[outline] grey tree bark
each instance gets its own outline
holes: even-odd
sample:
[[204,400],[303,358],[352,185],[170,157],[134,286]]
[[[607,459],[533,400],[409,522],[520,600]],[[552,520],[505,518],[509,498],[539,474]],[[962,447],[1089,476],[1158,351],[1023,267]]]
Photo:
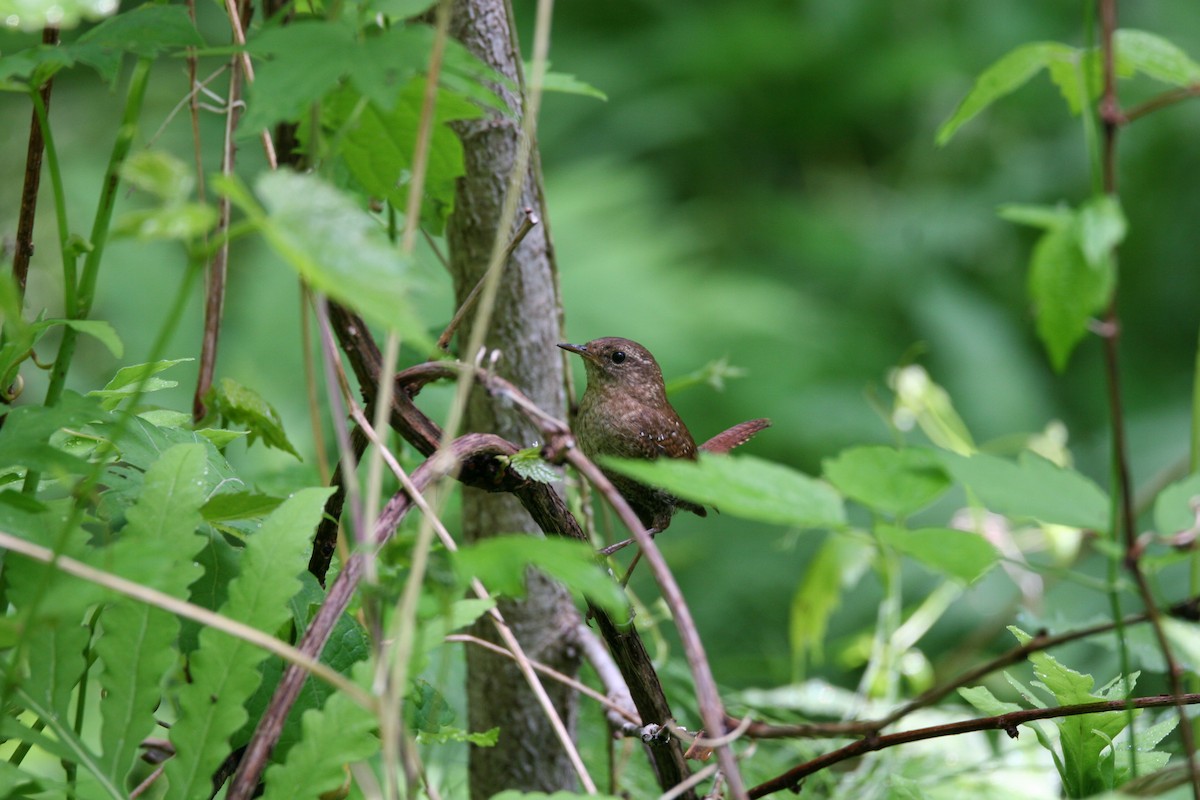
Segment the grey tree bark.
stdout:
[[[502,789],[545,791],[575,788],[576,778],[562,747],[513,662],[478,648],[467,648],[469,721],[472,731],[500,727],[500,740],[494,748],[471,747],[469,769],[472,800],[484,800]],[[544,223],[537,225],[525,237],[505,266],[485,346],[502,354],[495,368],[547,411],[565,418],[562,360],[554,346],[560,336],[560,305],[552,255]],[[459,182],[455,209],[446,230],[456,293],[459,304],[480,279],[488,263],[521,133],[519,120],[488,118],[458,125],[464,149],[466,176]],[[537,573],[527,576],[527,599],[501,602],[500,609],[529,656],[574,676],[581,658],[571,636],[579,617],[565,589]],[[505,0],[454,0],[450,33],[485,62],[518,85],[519,58]],[[463,524],[467,541],[504,533],[539,531],[514,496],[464,489]],[[538,431],[518,414],[476,390],[469,399],[466,420],[467,429],[496,433],[515,443],[534,444]],[[574,692],[549,681],[545,686],[569,730],[574,731],[578,702]],[[544,221],[540,188],[531,169],[523,181],[520,208],[535,208]],[[457,335],[461,347],[471,338],[470,314]],[[495,641],[492,625],[479,624],[473,633]],[[522,112],[521,98],[504,90],[510,108]],[[460,353],[468,361],[476,354]]]

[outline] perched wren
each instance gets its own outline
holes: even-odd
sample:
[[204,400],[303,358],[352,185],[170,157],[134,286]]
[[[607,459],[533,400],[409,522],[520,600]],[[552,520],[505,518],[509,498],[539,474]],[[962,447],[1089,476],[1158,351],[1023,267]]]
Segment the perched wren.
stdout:
[[[575,439],[585,455],[592,459],[602,456],[652,460],[662,457],[695,460],[699,451],[726,453],[771,424],[766,418],[742,423],[721,433],[699,446],[668,400],[660,367],[648,350],[636,342],[618,337],[605,337],[580,345],[562,343],[557,346],[582,356],[586,367],[587,383],[573,427]],[[656,534],[668,527],[675,512],[682,508],[704,517],[707,511],[701,506],[627,477],[602,469],[648,530]]]

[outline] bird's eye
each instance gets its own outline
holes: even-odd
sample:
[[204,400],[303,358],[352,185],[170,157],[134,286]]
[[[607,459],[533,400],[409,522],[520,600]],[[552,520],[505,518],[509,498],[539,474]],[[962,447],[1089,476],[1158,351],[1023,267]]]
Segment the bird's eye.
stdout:
[[626,359],[626,352],[617,350],[611,354],[611,361],[615,364],[619,364],[623,363]]

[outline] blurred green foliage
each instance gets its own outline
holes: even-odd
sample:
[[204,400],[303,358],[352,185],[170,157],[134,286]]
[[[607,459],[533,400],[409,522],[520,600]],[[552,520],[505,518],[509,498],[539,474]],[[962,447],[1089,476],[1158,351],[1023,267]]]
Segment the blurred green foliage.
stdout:
[[[1053,372],[1038,342],[1026,292],[1026,265],[1037,234],[999,219],[995,209],[1005,203],[1080,205],[1091,184],[1081,123],[1067,113],[1051,82],[1043,77],[966,125],[946,147],[935,146],[935,134],[981,70],[1020,43],[1050,39],[1081,47],[1082,4],[871,3],[855,0],[725,3],[661,2],[561,3],[555,9],[553,67],[595,86],[609,99],[551,94],[544,104],[539,141],[566,308],[568,341],[620,334],[651,347],[671,379],[720,359],[746,371],[718,392],[701,383],[672,398],[698,439],[750,417],[769,416],[776,423],[745,450],[816,474],[822,461],[850,444],[894,442],[884,409],[888,369],[918,359],[948,392],[975,440],[987,444],[1064,422],[1077,468],[1106,485],[1106,410],[1098,342],[1087,338],[1060,376]],[[1148,482],[1184,459],[1200,275],[1191,267],[1200,196],[1188,189],[1200,171],[1200,151],[1187,146],[1200,119],[1200,104],[1183,103],[1131,125],[1120,137],[1120,182],[1129,231],[1120,255],[1123,372],[1137,481]],[[790,677],[789,599],[822,541],[726,517],[678,520],[661,542],[691,604],[721,681],[744,686],[778,683]],[[278,453],[235,443],[229,456],[268,486],[296,469],[314,477],[302,379],[298,290],[292,273],[259,243],[235,243],[218,373],[254,390],[277,411],[305,464]],[[145,353],[184,268],[171,245],[112,241],[92,316],[113,322],[133,364]],[[52,113],[74,226],[89,219],[121,106],[95,73],[69,69],[56,82]],[[973,646],[1000,645],[1019,591],[995,572],[935,627],[926,652],[948,651],[945,667],[964,655],[949,648],[989,619]],[[151,141],[186,158],[191,148],[182,69],[161,63],[152,76],[137,148]],[[0,231],[14,230],[30,106],[21,94],[0,92]],[[855,669],[855,636],[874,619],[880,591],[868,580],[835,614],[820,674],[846,683]],[[1186,51],[1200,54],[1200,17],[1188,3],[1125,4],[1122,26],[1165,32]],[[49,192],[43,192],[28,306],[62,310]],[[1052,582],[1041,609],[1072,621],[1107,608],[1103,594]],[[118,364],[102,344],[84,337],[69,387],[82,391],[102,386]],[[198,294],[163,358],[191,357],[198,351],[201,311]],[[434,274],[414,301],[434,325],[453,311],[445,279]],[[222,118],[201,115],[204,157],[216,164]],[[263,164],[259,143],[247,134],[238,153],[249,174]],[[218,16],[201,14],[201,30],[212,44],[228,38]],[[1127,106],[1152,95],[1149,83],[1136,81],[1121,87]],[[32,42],[34,34],[0,33],[0,52]],[[192,386],[183,378],[166,405],[187,409]],[[915,567],[904,574],[917,597],[932,579]],[[148,204],[135,193],[121,192],[117,214]],[[520,0],[516,14],[531,26],[532,2]],[[29,369],[27,392],[40,400],[39,376]],[[958,496],[936,509],[942,521]],[[648,597],[648,574],[634,583]]]

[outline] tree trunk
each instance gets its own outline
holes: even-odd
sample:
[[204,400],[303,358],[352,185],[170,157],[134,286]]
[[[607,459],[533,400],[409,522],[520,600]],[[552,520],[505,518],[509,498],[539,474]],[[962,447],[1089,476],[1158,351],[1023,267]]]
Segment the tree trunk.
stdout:
[[[512,661],[475,647],[467,650],[469,720],[472,731],[500,727],[500,740],[494,748],[471,747],[469,770],[472,800],[484,800],[500,790],[553,791],[575,787],[575,775],[548,721]],[[565,417],[562,363],[554,346],[559,339],[559,297],[544,223],[530,230],[505,266],[485,346],[502,354],[495,368],[548,412]],[[457,125],[464,149],[466,176],[459,181],[455,210],[447,226],[451,265],[459,304],[479,280],[489,260],[520,135],[519,120],[490,118]],[[572,675],[578,671],[579,656],[571,636],[579,617],[564,587],[532,572],[527,579],[527,598],[519,602],[503,601],[499,607],[529,656]],[[493,68],[518,84],[518,54],[504,0],[455,0],[450,33]],[[539,530],[514,496],[464,489],[462,520],[467,541],[498,534]],[[534,445],[538,431],[516,413],[476,390],[469,400],[466,423],[469,430],[494,432],[516,444]],[[573,731],[578,704],[574,692],[548,681],[545,686],[569,730]],[[520,207],[541,208],[540,191],[531,170],[524,179]],[[475,634],[495,641],[493,625],[477,624]],[[470,314],[458,334],[461,347],[471,338]],[[510,108],[522,111],[520,98],[505,91]],[[476,354],[462,352],[461,357],[470,361]]]

